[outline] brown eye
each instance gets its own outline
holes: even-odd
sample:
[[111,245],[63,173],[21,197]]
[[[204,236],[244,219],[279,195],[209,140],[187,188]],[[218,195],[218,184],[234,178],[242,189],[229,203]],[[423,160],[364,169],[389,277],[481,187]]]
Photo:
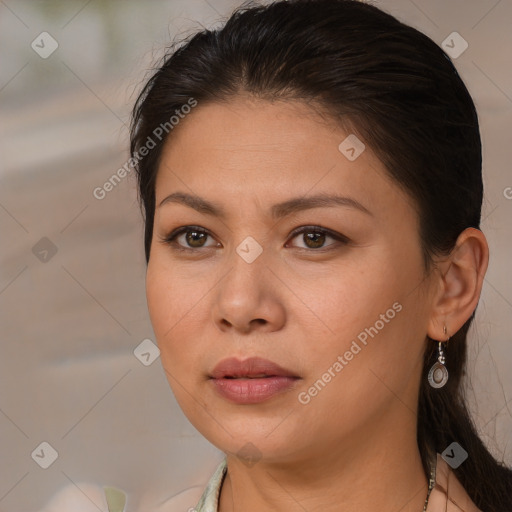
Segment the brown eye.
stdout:
[[326,233],[315,232],[303,233],[303,239],[306,245],[310,248],[317,248],[322,247],[325,242],[326,237]]
[[183,251],[212,247],[216,245],[215,242],[211,245],[206,245],[206,241],[211,235],[205,230],[201,228],[193,226],[184,226],[174,231],[164,238],[162,240],[163,243],[173,246],[179,250],[185,250]]
[[204,232],[194,230],[190,230],[185,233],[185,239],[187,244],[191,247],[203,247],[206,240],[208,236],[208,234]]
[[[304,245],[296,247],[302,249],[325,249],[329,247],[337,245],[337,242],[342,243],[348,243],[348,239],[342,235],[323,228],[312,226],[304,227],[297,230],[292,233],[292,239],[297,238],[302,235],[301,239]],[[325,245],[327,239],[332,239],[336,242]]]
[[[178,250],[187,251],[193,251],[198,249],[215,247],[219,245],[207,231],[201,228],[193,226],[185,226],[175,230],[167,236],[162,238],[162,242],[171,246]],[[303,246],[295,246],[300,249],[323,250],[339,244],[337,243],[346,244],[350,241],[348,238],[340,234],[327,229],[314,226],[308,226],[296,230],[291,234],[292,239],[297,238],[302,234],[302,240]],[[212,238],[212,244],[206,245],[208,237]],[[335,242],[326,245],[326,239],[331,239]]]

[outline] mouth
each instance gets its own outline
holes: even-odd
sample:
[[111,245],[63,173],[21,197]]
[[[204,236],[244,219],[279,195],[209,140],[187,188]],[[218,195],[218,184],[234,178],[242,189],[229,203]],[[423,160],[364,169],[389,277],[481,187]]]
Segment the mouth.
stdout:
[[271,361],[261,358],[254,357],[243,360],[235,358],[229,358],[223,360],[215,366],[209,377],[213,379],[256,379],[278,377],[300,378],[299,376]]
[[239,405],[254,405],[268,400],[293,388],[296,382],[301,377],[271,361],[259,358],[250,358],[242,361],[235,358],[229,358],[222,361],[217,365],[209,376],[215,390],[222,398]]
[[277,375],[258,374],[256,375],[251,375],[233,376],[227,375],[222,378],[229,379],[252,379],[265,378],[276,377]]

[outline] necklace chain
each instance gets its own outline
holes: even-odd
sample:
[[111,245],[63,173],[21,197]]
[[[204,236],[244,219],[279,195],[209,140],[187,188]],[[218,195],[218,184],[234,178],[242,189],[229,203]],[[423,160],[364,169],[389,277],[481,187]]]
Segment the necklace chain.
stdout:
[[436,463],[432,463],[431,466],[431,470],[430,474],[428,490],[423,510],[423,512],[426,512],[428,504],[428,501],[432,490],[435,484],[436,476]]

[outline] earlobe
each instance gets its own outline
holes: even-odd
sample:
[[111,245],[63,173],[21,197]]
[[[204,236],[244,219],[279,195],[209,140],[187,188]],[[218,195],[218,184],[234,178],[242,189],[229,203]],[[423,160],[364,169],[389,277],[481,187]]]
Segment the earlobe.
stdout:
[[438,263],[439,273],[439,290],[434,299],[427,333],[429,337],[435,340],[444,340],[446,336],[443,332],[443,326],[446,325],[450,336],[456,333],[470,317],[477,306],[480,296],[484,277],[488,266],[489,254],[488,244],[482,231],[475,228],[467,228],[460,234],[454,247],[449,256]]

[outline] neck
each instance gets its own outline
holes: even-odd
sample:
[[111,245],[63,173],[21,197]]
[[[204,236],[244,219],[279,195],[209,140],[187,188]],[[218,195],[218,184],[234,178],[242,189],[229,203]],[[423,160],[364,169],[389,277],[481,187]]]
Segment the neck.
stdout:
[[415,429],[408,428],[406,432],[414,432],[408,438],[404,438],[404,430],[395,425],[380,425],[379,432],[389,432],[377,440],[367,432],[359,432],[345,447],[335,450],[325,450],[321,457],[305,457],[286,463],[269,462],[263,459],[250,468],[234,456],[227,456],[228,469],[222,488],[219,501],[219,512],[232,512],[240,510],[251,512],[265,510],[269,512],[290,511],[327,512],[345,510],[356,510],[360,512],[374,512],[377,507],[380,512],[422,512],[428,488],[428,479],[424,473],[416,440]]

